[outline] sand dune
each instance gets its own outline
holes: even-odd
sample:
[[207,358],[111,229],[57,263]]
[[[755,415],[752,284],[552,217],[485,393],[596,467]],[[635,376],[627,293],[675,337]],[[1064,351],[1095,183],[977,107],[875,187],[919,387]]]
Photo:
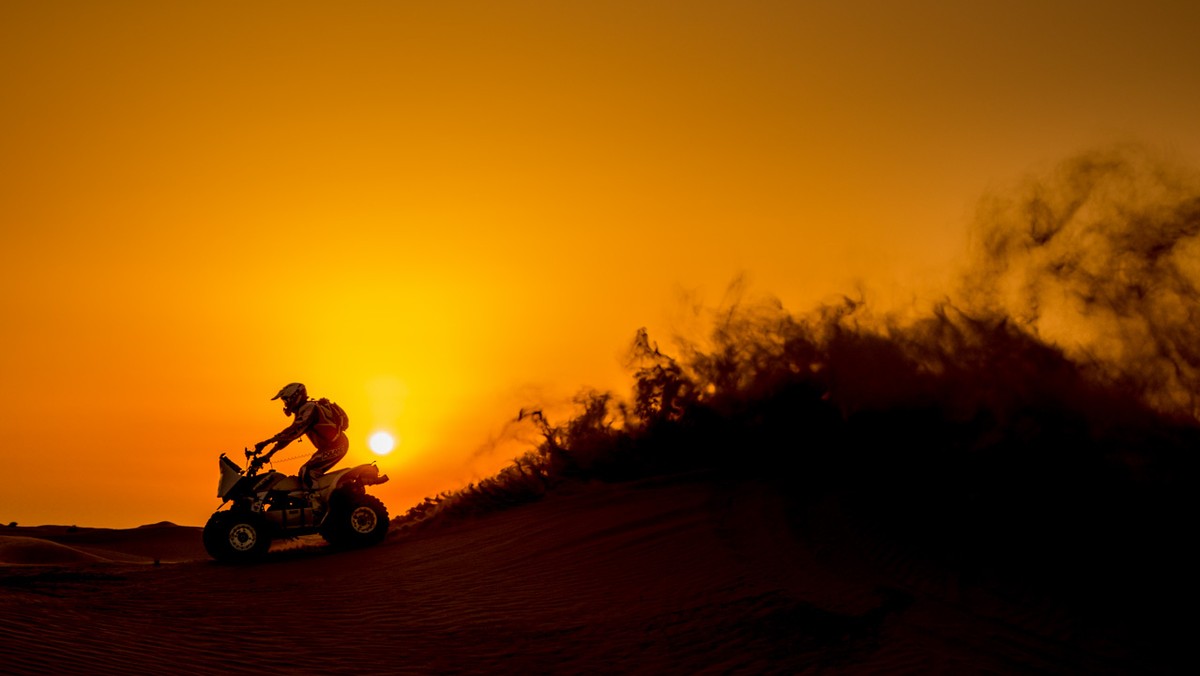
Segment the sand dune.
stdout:
[[[436,530],[392,537],[376,548],[340,553],[321,546],[282,548],[261,565],[238,567],[202,561],[153,566],[98,562],[85,556],[51,565],[0,567],[0,661],[6,673],[401,673],[980,673],[1143,673],[1157,670],[1116,627],[1074,616],[1042,599],[975,586],[941,574],[899,548],[873,546],[868,535],[832,513],[816,510],[799,530],[779,499],[758,484],[691,483],[602,486]],[[121,531],[89,543],[94,546],[153,541],[153,531]]]
[[[199,539],[201,529],[170,524],[154,524],[132,529],[83,528],[71,526],[11,527],[0,530],[0,536],[36,539],[44,543],[54,543],[83,554],[110,561],[148,563],[158,560],[163,563],[199,560],[207,558]],[[50,560],[42,560],[31,549],[22,561],[10,561],[0,553],[0,564],[42,564],[59,563],[50,554]],[[60,550],[47,545],[41,549],[46,552]]]
[[110,560],[81,550],[39,538],[16,536],[0,536],[0,565],[37,565],[83,563],[94,563]]

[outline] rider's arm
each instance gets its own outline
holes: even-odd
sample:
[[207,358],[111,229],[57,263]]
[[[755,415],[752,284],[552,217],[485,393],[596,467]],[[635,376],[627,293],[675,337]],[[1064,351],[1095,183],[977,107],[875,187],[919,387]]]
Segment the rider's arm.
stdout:
[[315,406],[311,404],[305,404],[298,411],[292,424],[274,436],[262,442],[263,446],[274,442],[274,447],[266,454],[265,458],[270,458],[273,454],[304,434],[315,421]]

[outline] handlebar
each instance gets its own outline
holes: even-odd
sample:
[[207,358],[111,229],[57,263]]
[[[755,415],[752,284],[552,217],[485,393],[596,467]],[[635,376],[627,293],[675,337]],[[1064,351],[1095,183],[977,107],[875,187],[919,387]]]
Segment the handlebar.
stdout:
[[246,457],[249,462],[245,472],[246,476],[252,476],[266,463],[271,461],[269,455],[265,458],[259,457],[259,452],[245,447],[244,452]]
[[[274,448],[268,452],[258,451],[247,448],[243,448],[248,464],[246,471],[246,475],[254,475],[263,465],[272,463],[272,456],[280,449]],[[290,458],[286,458],[280,462],[287,462],[303,455]]]

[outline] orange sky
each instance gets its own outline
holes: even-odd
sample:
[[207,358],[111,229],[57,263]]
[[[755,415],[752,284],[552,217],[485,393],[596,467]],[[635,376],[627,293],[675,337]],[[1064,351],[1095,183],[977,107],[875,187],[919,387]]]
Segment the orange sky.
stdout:
[[[684,295],[714,303],[738,273],[796,310],[861,283],[883,298],[927,291],[960,264],[972,211],[979,196],[1078,151],[1115,142],[1140,141],[1195,164],[1200,158],[1200,6],[1192,2],[252,2],[9,2],[0,3],[0,400],[5,430],[0,521],[126,527],[162,520],[198,526],[216,506],[217,457],[271,436],[288,422],[270,396],[293,379],[342,403],[352,416],[350,464],[374,459],[364,440],[378,428],[399,434],[400,446],[379,462],[394,480],[376,490],[397,514],[423,497],[489,474],[514,455],[513,446],[480,452],[524,404],[566,398],[584,386],[624,386],[619,356],[640,325],[665,342],[681,321]],[[306,443],[280,452],[280,459],[312,450]]]

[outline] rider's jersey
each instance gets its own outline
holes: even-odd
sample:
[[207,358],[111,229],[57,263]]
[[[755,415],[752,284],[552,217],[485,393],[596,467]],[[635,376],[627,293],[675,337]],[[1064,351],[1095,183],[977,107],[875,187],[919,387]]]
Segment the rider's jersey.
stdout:
[[338,446],[339,439],[346,436],[339,428],[337,420],[329,410],[317,401],[306,401],[296,413],[293,423],[270,440],[276,442],[278,448],[284,447],[302,435],[306,436],[318,451],[325,451]]

